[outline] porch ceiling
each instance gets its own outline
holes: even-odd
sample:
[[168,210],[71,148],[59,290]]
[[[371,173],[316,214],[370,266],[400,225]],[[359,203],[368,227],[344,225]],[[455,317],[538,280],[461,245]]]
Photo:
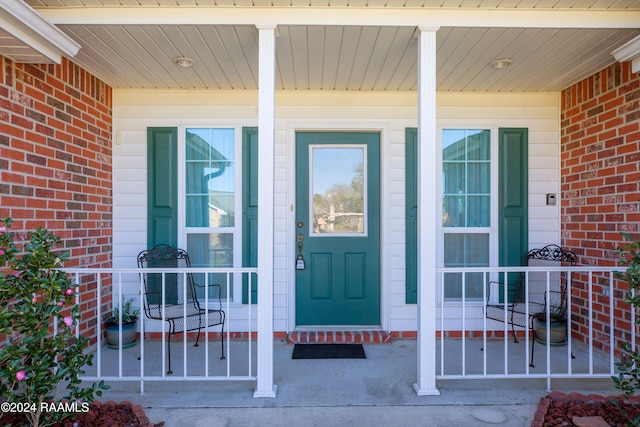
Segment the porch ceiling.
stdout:
[[27,3],[34,7],[77,7],[94,5],[111,6],[195,6],[271,6],[284,7],[288,6],[301,7],[313,6],[318,7],[326,6],[345,7],[439,7],[458,8],[466,7],[496,9],[494,8],[525,9],[544,8],[561,9],[592,9],[603,10],[640,8],[640,0],[521,0],[517,1],[509,0],[28,0]]
[[[244,22],[238,25],[213,24],[177,19],[168,23],[159,19],[156,24],[152,18],[139,22],[108,18],[102,23],[93,18],[100,9],[110,12],[121,7],[93,7],[91,19],[82,20],[86,15],[76,12],[83,2],[76,0],[27,0],[29,4],[82,46],[73,61],[84,67],[115,88],[256,90],[258,78],[258,33],[255,27]],[[574,22],[564,28],[539,28],[545,25],[495,26],[443,26],[437,33],[437,91],[489,91],[493,92],[558,91],[615,62],[611,52],[640,34],[640,28],[627,25],[586,25],[582,29]],[[280,25],[276,46],[276,89],[283,90],[411,91],[417,88],[417,48],[413,25],[345,25],[305,24]],[[640,0],[605,0],[601,2],[578,0],[552,2],[554,6],[543,0],[526,2],[527,9],[545,3],[548,10],[580,7],[583,12],[592,8],[640,13]],[[370,0],[357,5],[367,9],[399,3],[392,11],[403,10],[415,1]],[[168,5],[164,0],[118,0],[119,5]],[[479,0],[476,8],[508,8],[504,1]],[[190,68],[179,68],[172,60],[178,56],[192,57],[196,63]],[[498,71],[489,65],[497,58],[510,58],[513,62],[510,67]],[[450,4],[439,0],[437,8],[469,6],[465,0],[456,0]],[[244,4],[238,0],[211,1],[206,4]],[[172,0],[170,4],[194,6],[194,1]],[[90,4],[114,5],[114,0],[96,0]],[[416,0],[414,7],[425,7],[431,0]],[[159,9],[131,7],[131,13]],[[65,9],[74,12],[73,18],[62,18]],[[520,1],[512,9],[526,6]],[[287,5],[295,5],[296,0],[286,1]],[[353,4],[353,0],[345,0],[345,6]]]

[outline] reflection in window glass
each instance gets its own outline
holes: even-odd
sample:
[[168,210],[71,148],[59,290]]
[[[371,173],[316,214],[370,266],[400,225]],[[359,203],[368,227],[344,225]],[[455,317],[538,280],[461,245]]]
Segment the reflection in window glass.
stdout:
[[[489,234],[468,234],[450,233],[445,235],[444,245],[445,247],[445,267],[480,267],[489,266]],[[482,280],[483,278],[483,273],[466,273],[465,282],[466,298],[481,298],[483,294]],[[462,296],[462,274],[445,274],[445,298],[452,299],[460,299]]]
[[[488,229],[491,225],[491,157],[491,130],[465,129],[443,129],[442,134],[442,170],[443,214],[442,221],[444,236],[444,267],[482,267],[489,266],[490,242]],[[465,273],[465,298],[477,299],[483,297],[483,273]],[[445,299],[461,299],[463,295],[463,275],[459,274],[445,274],[445,286],[444,295]]]
[[365,147],[312,147],[310,163],[312,204],[312,212],[313,234],[334,233],[346,234],[355,233],[364,234],[366,221],[365,214],[366,174],[364,164],[364,160],[366,156]]
[[443,227],[488,227],[490,223],[490,130],[476,130],[444,129],[443,137]]
[[[192,267],[199,267],[203,268],[216,267],[233,267],[233,234],[225,234],[214,233],[210,234],[187,234],[187,251],[189,254]],[[226,298],[227,275],[223,273],[222,274],[210,273],[208,280],[208,284],[219,284],[222,288],[222,297]],[[204,286],[205,282],[204,273],[194,273],[194,280],[200,285]],[[208,298],[217,298],[217,294],[211,288]],[[229,283],[231,296],[232,298],[233,290],[232,283]],[[199,297],[204,297],[204,290],[197,290],[200,292]],[[230,279],[234,276],[230,274]]]
[[194,128],[186,130],[186,150],[185,154],[186,168],[186,203],[185,210],[187,227],[234,227],[235,218],[235,144],[234,129],[206,128]]

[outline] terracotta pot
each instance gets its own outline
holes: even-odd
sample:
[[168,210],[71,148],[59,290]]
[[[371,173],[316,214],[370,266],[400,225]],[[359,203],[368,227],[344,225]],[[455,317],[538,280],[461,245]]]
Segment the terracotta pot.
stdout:
[[[567,325],[566,320],[551,320],[550,325],[550,345],[557,346],[565,345],[567,337]],[[546,344],[547,334],[547,324],[545,319],[533,318],[533,327],[536,341],[542,344]]]
[[[128,348],[133,346],[136,344],[137,332],[137,320],[130,322],[126,322],[122,324],[122,348]],[[120,332],[118,323],[112,323],[106,322],[106,332],[108,347],[116,349],[119,348],[120,337],[119,332]]]

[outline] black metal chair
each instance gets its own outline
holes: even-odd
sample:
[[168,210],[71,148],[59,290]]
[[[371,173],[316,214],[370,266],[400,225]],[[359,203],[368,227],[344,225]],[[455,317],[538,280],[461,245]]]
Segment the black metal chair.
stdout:
[[[198,346],[200,331],[211,326],[221,325],[221,359],[225,359],[224,346],[224,331],[225,313],[222,309],[221,296],[221,286],[217,284],[209,284],[209,289],[217,289],[217,302],[205,309],[204,304],[199,301],[197,295],[197,288],[205,289],[203,285],[199,285],[194,281],[192,273],[142,273],[145,291],[144,299],[144,309],[146,317],[150,319],[166,321],[169,325],[167,345],[168,359],[168,373],[172,374],[170,349],[171,335],[198,330],[195,346]],[[138,266],[142,268],[160,268],[164,269],[179,268],[191,268],[188,252],[164,244],[160,244],[151,249],[140,252],[137,258]],[[206,298],[207,292],[204,292]]]
[[[545,313],[548,299],[550,307],[562,308],[566,311],[567,301],[566,279],[562,272],[555,271],[549,273],[549,293],[547,293],[547,272],[529,272],[528,276],[523,273],[517,274],[518,280],[508,284],[509,280],[499,282],[493,281],[489,283],[488,301],[486,307],[486,318],[502,322],[505,321],[505,310],[507,311],[506,322],[511,325],[514,342],[518,342],[515,327],[526,328],[529,332],[534,330],[534,318],[541,313]],[[526,265],[530,267],[551,266],[551,267],[572,266],[576,265],[577,257],[573,252],[564,250],[556,245],[548,245],[542,248],[530,250],[526,256]],[[512,287],[516,289],[512,297],[508,296],[508,300],[506,304],[499,299],[504,298],[504,290],[499,291],[499,295],[495,295],[500,286],[504,286],[504,282],[507,282],[507,288]],[[531,347],[530,366],[534,367],[533,362],[535,339],[533,339]],[[493,285],[497,285],[492,295],[491,289]],[[527,290],[529,295],[524,295]],[[511,276],[507,273],[507,279]],[[528,277],[528,287],[526,281]]]

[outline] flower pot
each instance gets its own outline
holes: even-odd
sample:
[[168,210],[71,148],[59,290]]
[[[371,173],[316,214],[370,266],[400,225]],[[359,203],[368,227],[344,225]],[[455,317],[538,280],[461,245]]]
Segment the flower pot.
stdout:
[[[550,329],[549,331],[550,335],[549,339],[552,346],[560,346],[566,344],[567,334],[567,325],[566,320],[550,320]],[[533,318],[533,328],[536,341],[542,344],[546,344],[547,334],[547,324],[546,319]]]
[[[134,321],[122,323],[122,348],[128,348],[133,346],[136,344],[137,332],[137,320]],[[120,338],[120,331],[119,324],[106,322],[106,332],[108,347],[116,349],[119,348]]]

